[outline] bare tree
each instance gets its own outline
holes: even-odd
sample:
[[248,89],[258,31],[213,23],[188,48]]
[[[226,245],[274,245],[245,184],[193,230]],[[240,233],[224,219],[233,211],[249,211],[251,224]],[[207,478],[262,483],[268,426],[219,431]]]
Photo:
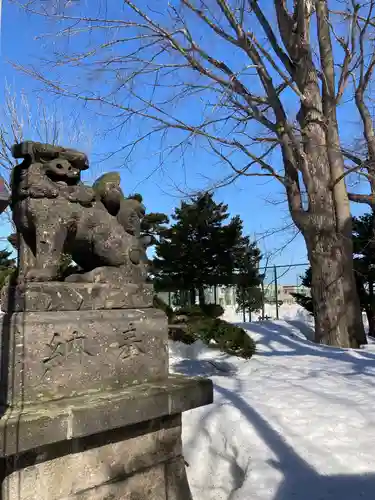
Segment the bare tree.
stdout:
[[[350,204],[345,182],[347,170],[339,134],[337,110],[350,82],[355,44],[351,42],[355,28],[349,25],[349,41],[344,41],[336,34],[333,15],[329,12],[327,0],[177,0],[160,0],[148,8],[144,2],[124,0],[124,8],[111,18],[110,7],[105,16],[93,15],[92,2],[87,13],[78,5],[54,11],[44,2],[28,2],[24,7],[35,14],[58,20],[55,31],[59,40],[75,37],[76,42],[66,46],[48,62],[50,75],[53,62],[57,71],[65,65],[81,76],[79,87],[61,80],[63,73],[56,79],[35,68],[22,68],[53,92],[105,109],[112,114],[113,128],[130,126],[132,131],[139,119],[144,120],[142,133],[122,143],[121,150],[128,152],[151,136],[160,137],[164,143],[163,156],[192,147],[207,147],[231,173],[226,176],[228,182],[242,176],[267,176],[275,179],[285,190],[292,219],[305,239],[312,270],[312,292],[315,314],[316,340],[327,344],[356,347],[366,342],[353,271]],[[357,2],[355,9],[368,11],[370,2]],[[99,80],[104,75],[93,87],[90,83],[95,75]],[[86,88],[83,78],[84,73],[89,77]],[[79,43],[79,37],[84,37],[85,43]]]
[[[90,142],[90,132],[78,118],[72,114],[68,115],[61,113],[57,107],[47,105],[39,97],[32,105],[24,93],[16,93],[10,86],[5,85],[4,104],[0,109],[0,172],[7,188],[10,193],[10,181],[12,169],[16,164],[16,160],[12,157],[11,149],[14,144],[31,138],[50,144],[67,144],[72,146],[89,148]],[[5,222],[10,225],[10,231],[15,231],[15,229],[10,210],[8,208],[4,214]]]
[[363,141],[357,141],[356,148],[347,147],[343,149],[345,157],[353,163],[347,167],[347,172],[357,172],[369,182],[370,194],[349,193],[349,199],[354,202],[365,203],[375,210],[375,131],[374,124],[372,84],[375,68],[375,0],[359,3],[353,0],[347,0],[344,10],[337,10],[333,13],[343,20],[347,26],[350,26],[350,35],[346,39],[338,36],[336,37],[346,54],[346,59],[342,68],[342,79],[350,79],[352,84],[349,89],[353,90],[355,103],[362,126]]
[[16,93],[9,85],[5,85],[4,104],[0,110],[0,168],[4,176],[9,179],[10,172],[17,161],[12,157],[11,150],[12,145],[31,138],[42,142],[56,145],[66,143],[72,146],[88,148],[91,142],[91,133],[75,113],[65,114],[55,106],[47,105],[42,98],[38,98],[32,104],[24,92]]

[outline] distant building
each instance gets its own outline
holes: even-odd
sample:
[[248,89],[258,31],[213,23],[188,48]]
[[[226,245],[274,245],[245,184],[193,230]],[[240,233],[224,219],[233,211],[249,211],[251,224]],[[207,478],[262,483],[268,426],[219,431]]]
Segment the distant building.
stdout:
[[[284,304],[295,304],[296,301],[292,294],[295,293],[300,293],[307,296],[310,295],[310,289],[300,285],[283,285],[281,284],[277,286],[277,291],[275,286],[273,284],[269,285],[265,285],[264,289],[265,303],[275,304],[277,296],[277,302]],[[216,287],[216,293],[214,287],[210,287],[205,290],[205,295],[206,303],[215,303],[219,304],[223,307],[232,306],[236,306],[236,291],[235,287]],[[158,294],[166,303],[173,305],[173,293],[169,296],[168,292],[162,292]],[[198,303],[198,295],[196,299]]]
[[276,303],[276,295],[278,302],[288,304],[292,304],[296,303],[296,301],[292,294],[298,293],[308,296],[310,295],[310,289],[301,285],[283,285],[281,284],[277,286],[277,292],[275,286],[271,285],[265,286],[265,296],[266,302],[272,303]]

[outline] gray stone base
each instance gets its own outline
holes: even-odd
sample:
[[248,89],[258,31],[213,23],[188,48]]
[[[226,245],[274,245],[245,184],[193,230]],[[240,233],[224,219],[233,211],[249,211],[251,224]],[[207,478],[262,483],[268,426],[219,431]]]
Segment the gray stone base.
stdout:
[[29,312],[42,311],[64,311],[103,310],[152,307],[153,289],[151,285],[126,283],[118,286],[112,283],[80,283],[58,282],[20,282],[8,288],[4,287],[0,293],[2,311],[17,312],[25,311]]
[[187,480],[181,446],[181,423],[179,415],[159,419],[83,438],[44,447],[20,457],[8,460],[7,473],[2,485],[2,500],[74,500],[107,500],[111,499],[136,500],[192,500]]
[[8,365],[8,375],[1,378],[0,397],[0,404],[6,403],[11,406],[19,404],[34,404],[97,392],[115,391],[129,385],[164,379],[168,373],[168,351],[167,320],[165,314],[157,308],[132,309],[34,312],[19,312],[4,316],[1,340],[2,359],[4,366]]
[[83,396],[20,409],[9,409],[0,420],[0,433],[2,500],[118,500],[191,500],[181,448],[181,412],[212,402],[212,382],[206,379],[171,376],[163,381],[139,385],[115,392]]

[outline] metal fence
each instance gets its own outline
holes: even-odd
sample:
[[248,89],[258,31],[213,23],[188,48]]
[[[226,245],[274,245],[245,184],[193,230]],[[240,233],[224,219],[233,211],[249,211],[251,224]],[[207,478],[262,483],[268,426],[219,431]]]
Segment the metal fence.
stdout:
[[263,299],[261,314],[262,319],[274,318],[279,319],[281,310],[296,304],[293,294],[297,293],[309,295],[310,291],[302,285],[302,278],[310,264],[305,263],[300,264],[272,266],[261,268],[259,272],[265,276],[262,283]]
[[[236,300],[236,291],[234,287],[212,287],[205,290],[205,297],[206,303],[214,303],[219,304],[225,309],[225,314],[234,316],[237,315],[237,320],[270,319],[279,319],[286,315],[293,316],[296,302],[293,293],[302,293],[309,296],[310,291],[302,286],[302,278],[310,264],[306,263],[300,264],[284,265],[276,265],[264,267],[260,267],[259,271],[264,277],[261,285],[262,291],[262,304],[260,310],[251,312],[239,310]],[[173,307],[178,307],[187,305],[191,305],[188,291],[176,291],[174,292],[159,292],[158,295],[168,304]]]

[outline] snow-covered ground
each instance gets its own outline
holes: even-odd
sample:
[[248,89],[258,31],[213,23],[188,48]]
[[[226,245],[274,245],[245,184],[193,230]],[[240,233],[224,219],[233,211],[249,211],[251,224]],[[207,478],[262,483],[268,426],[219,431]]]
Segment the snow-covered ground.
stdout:
[[[278,309],[279,319],[284,320],[299,320],[312,325],[312,317],[304,308],[297,304],[289,304],[283,303]],[[243,313],[237,311],[235,306],[225,306],[222,319],[232,322],[243,322]],[[264,315],[271,319],[277,319],[276,307],[274,304],[265,304]],[[258,319],[258,318],[262,313],[260,310],[252,313],[253,321]],[[246,319],[248,316],[246,313]]]
[[[296,303],[290,304],[285,303],[278,307],[278,318],[275,304],[265,304],[264,313],[265,318],[272,320],[280,319],[278,320],[296,321],[294,320],[305,323],[311,327],[311,329],[307,331],[311,333],[314,321],[312,315],[305,309]],[[229,322],[243,322],[243,312],[237,312],[237,306],[225,306],[222,318],[223,319]],[[262,311],[256,311],[252,313],[252,321],[257,321],[261,320]],[[365,328],[366,330],[368,326],[367,317],[365,313],[362,314]],[[248,319],[248,315],[246,312],[246,320]]]
[[221,354],[198,343],[191,346],[175,343],[170,344],[171,369],[178,372],[211,377],[215,387],[215,401],[213,405],[187,412],[183,417],[183,437],[185,458],[189,465],[187,469],[194,500],[375,500],[375,344],[356,351],[317,346],[305,339],[310,336],[308,324],[295,320],[275,322],[259,322],[245,325],[258,344],[258,353],[248,361]]

